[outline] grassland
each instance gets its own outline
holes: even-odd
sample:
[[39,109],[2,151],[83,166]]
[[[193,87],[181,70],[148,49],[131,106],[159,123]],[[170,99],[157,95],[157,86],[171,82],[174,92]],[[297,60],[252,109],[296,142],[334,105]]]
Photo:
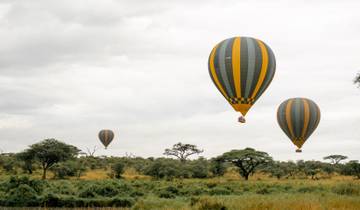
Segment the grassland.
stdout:
[[[235,172],[230,172],[219,178],[194,179],[155,180],[146,176],[137,174],[133,169],[125,171],[124,178],[119,180],[109,179],[105,170],[94,170],[86,172],[80,179],[58,180],[48,180],[43,190],[36,196],[39,200],[41,196],[45,197],[50,194],[58,199],[76,203],[81,202],[92,208],[97,205],[97,200],[102,202],[110,197],[119,198],[121,202],[125,201],[125,208],[102,208],[105,209],[133,209],[138,210],[142,209],[175,210],[218,210],[222,209],[235,210],[328,210],[336,209],[347,210],[360,209],[360,181],[348,176],[342,176],[324,177],[317,180],[305,179],[283,179],[279,180],[271,178],[264,174],[256,174],[248,181],[243,180]],[[7,176],[2,176],[3,183],[9,180]],[[67,207],[76,207],[76,204],[69,203]],[[39,174],[35,173],[33,178],[37,178]]]

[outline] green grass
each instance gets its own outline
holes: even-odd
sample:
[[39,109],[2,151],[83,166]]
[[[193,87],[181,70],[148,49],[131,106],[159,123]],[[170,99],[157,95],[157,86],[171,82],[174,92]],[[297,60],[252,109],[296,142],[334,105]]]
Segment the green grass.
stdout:
[[[74,207],[84,204],[91,207],[98,205],[112,205],[116,202],[126,202],[132,207],[118,208],[109,207],[103,209],[127,209],[186,210],[218,210],[222,209],[247,210],[318,210],[347,209],[351,210],[360,209],[360,180],[356,180],[351,177],[344,177],[338,176],[327,179],[314,180],[306,179],[289,179],[277,180],[261,175],[257,175],[247,182],[236,176],[228,175],[220,178],[202,179],[175,179],[171,181],[161,180],[153,180],[148,177],[143,177],[132,174],[121,180],[101,179],[95,174],[105,174],[95,170],[91,175],[85,175],[85,179],[54,180],[50,179],[44,182],[39,181],[39,188],[36,183],[28,183],[35,191],[22,186],[30,198],[34,196],[41,201],[52,195],[63,204]],[[9,177],[5,176],[0,179],[0,197],[4,200],[18,197],[22,192],[15,191],[19,187],[13,186],[11,190],[15,196],[11,197],[6,190],[10,187],[8,182]]]

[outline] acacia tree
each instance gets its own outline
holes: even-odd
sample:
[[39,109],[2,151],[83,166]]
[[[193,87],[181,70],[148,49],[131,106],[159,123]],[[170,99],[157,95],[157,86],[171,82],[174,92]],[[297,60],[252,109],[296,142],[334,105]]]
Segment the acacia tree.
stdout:
[[224,153],[223,155],[218,158],[220,158],[224,161],[233,163],[239,170],[239,174],[247,180],[251,174],[255,173],[256,169],[272,162],[272,159],[266,152],[258,151],[252,148],[246,148],[242,150],[232,150],[229,152]]
[[330,155],[323,158],[325,160],[330,160],[332,164],[337,165],[343,160],[347,159],[349,157],[342,155]]
[[76,157],[80,151],[79,149],[74,146],[66,144],[55,139],[46,139],[38,143],[29,146],[31,147],[27,149],[23,152],[24,155],[28,154],[29,156],[27,157],[32,157],[37,161],[39,161],[43,171],[42,179],[46,179],[46,174],[47,170],[55,164],[59,162],[68,160]]
[[354,84],[358,84],[359,88],[360,86],[360,73],[358,73],[355,78],[354,80]]
[[165,149],[165,152],[162,154],[169,156],[174,156],[178,158],[181,162],[185,162],[189,156],[196,154],[199,154],[203,152],[203,150],[199,149],[198,149],[196,145],[188,144],[183,144],[180,142],[176,144],[170,149]]

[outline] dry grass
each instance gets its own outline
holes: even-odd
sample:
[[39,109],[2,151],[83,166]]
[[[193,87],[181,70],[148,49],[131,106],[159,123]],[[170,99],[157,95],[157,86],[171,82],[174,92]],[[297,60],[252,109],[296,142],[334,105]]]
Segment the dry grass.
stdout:
[[98,180],[109,179],[108,173],[110,172],[108,170],[100,169],[95,169],[97,170],[93,170],[86,172],[82,177],[81,175],[80,179],[87,180]]

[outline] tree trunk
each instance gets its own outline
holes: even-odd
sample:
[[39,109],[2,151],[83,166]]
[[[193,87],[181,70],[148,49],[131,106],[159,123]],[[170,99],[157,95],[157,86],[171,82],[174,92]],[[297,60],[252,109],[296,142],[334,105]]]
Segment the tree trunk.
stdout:
[[246,173],[245,175],[244,173],[244,177],[246,181],[248,180],[250,173]]
[[43,168],[43,172],[42,179],[44,179],[45,181],[46,177],[47,168]]

